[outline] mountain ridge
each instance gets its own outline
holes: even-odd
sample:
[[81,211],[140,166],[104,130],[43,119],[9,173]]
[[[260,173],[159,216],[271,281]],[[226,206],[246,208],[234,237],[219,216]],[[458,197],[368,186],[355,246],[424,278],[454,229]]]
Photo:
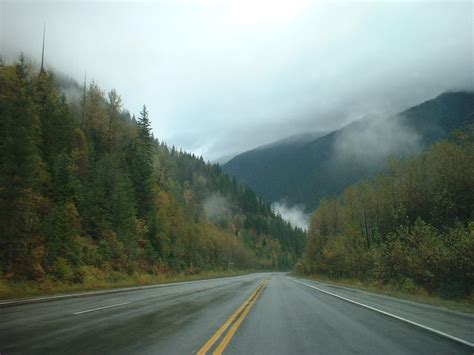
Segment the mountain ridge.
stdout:
[[391,156],[403,157],[418,152],[433,142],[447,137],[449,132],[473,121],[474,103],[474,93],[469,91],[445,92],[445,93],[407,109],[395,115],[384,118],[367,118],[353,122],[339,129],[307,142],[300,142],[285,144],[271,144],[248,151],[238,155],[223,165],[223,170],[256,191],[260,196],[272,202],[284,200],[291,204],[302,204],[309,210],[316,207],[320,198],[341,193],[346,186],[371,176],[384,168],[386,159]]

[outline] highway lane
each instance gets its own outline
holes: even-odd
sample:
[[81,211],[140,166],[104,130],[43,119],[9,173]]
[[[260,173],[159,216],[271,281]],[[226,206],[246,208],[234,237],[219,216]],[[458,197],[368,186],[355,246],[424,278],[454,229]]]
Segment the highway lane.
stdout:
[[[0,308],[0,354],[19,353],[151,353],[180,354],[191,353],[207,341],[207,337],[217,329],[234,310],[238,308],[266,275],[261,273],[237,277],[193,282],[136,291],[58,300],[44,303],[31,304]],[[119,304],[126,302],[131,302],[123,305],[75,315],[74,313],[106,306]]]
[[43,303],[17,305],[0,308],[0,353],[91,353],[190,354],[205,350],[209,353],[219,348],[227,354],[305,354],[351,353],[377,354],[424,353],[455,354],[472,353],[472,348],[420,328],[319,291],[296,281],[307,283],[386,311],[397,312],[414,320],[469,341],[474,329],[473,316],[397,300],[388,297],[291,278],[282,273],[261,273],[228,278],[191,282],[125,292],[61,299]]
[[[238,332],[227,350],[228,354],[380,354],[472,354],[473,349],[422,329],[318,291],[296,282],[287,277],[279,275],[274,277]],[[474,324],[472,316],[445,311],[451,316],[460,318],[460,324],[465,321],[465,317],[470,319],[469,327],[472,331]],[[392,303],[398,300],[388,298]],[[375,298],[379,295],[370,294]],[[332,289],[327,285],[325,289]],[[415,304],[410,305],[415,308]]]

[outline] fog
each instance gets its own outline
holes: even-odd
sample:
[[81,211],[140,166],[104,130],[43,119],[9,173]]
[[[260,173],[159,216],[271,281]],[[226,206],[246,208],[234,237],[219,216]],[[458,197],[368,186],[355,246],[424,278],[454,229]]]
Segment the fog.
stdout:
[[219,222],[228,219],[231,215],[232,210],[231,208],[231,204],[228,199],[220,194],[212,194],[203,201],[203,209],[206,216],[210,221],[215,222]]
[[403,155],[407,155],[418,151],[422,148],[421,139],[417,133],[410,127],[407,127],[402,117],[398,116],[393,117],[382,115],[367,117],[362,121],[359,121],[346,127],[336,139],[334,149],[334,158],[338,161],[350,160],[366,165],[377,165],[385,161],[387,157],[394,155],[398,156]]
[[310,216],[309,214],[305,212],[303,206],[294,205],[290,206],[284,201],[280,201],[272,204],[274,211],[280,214],[282,218],[289,222],[295,227],[299,227],[306,230],[308,228]]
[[[43,22],[46,23],[46,66],[67,74],[81,83],[85,73],[105,90],[116,89],[122,95],[124,107],[136,114],[144,103],[149,109],[154,133],[158,138],[211,160],[239,152],[295,134],[326,131],[338,128],[371,112],[382,112],[388,116],[448,90],[473,89],[473,14],[471,1],[379,1],[357,2],[352,1],[260,0],[174,0],[131,2],[56,1],[52,2],[2,0],[0,4],[0,54],[10,61],[22,51],[35,60],[40,61]],[[372,151],[371,139],[364,150]],[[378,128],[387,130],[385,123]]]

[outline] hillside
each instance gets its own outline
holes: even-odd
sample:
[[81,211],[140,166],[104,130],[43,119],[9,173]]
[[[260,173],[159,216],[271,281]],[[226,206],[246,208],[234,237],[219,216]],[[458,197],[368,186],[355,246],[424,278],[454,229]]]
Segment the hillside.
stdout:
[[195,274],[205,270],[245,269],[252,268],[278,269],[289,268],[301,254],[305,241],[304,231],[292,227],[273,212],[269,204],[257,197],[253,191],[225,175],[218,166],[205,163],[202,158],[169,147],[151,134],[150,119],[146,107],[135,117],[123,110],[120,96],[114,89],[106,94],[94,83],[89,84],[83,99],[81,86],[62,79],[60,88],[52,72],[34,73],[21,58],[16,64],[0,66],[0,143],[0,210],[0,280],[15,281],[81,283],[91,279],[115,280],[125,275],[143,274],[164,275],[180,273]]
[[269,145],[246,152],[235,157],[223,166],[224,171],[236,177],[239,181],[253,189],[262,197],[269,201],[285,200],[289,204],[300,204],[311,210],[316,207],[320,198],[342,193],[345,187],[370,176],[386,167],[386,159],[393,156],[400,157],[415,153],[434,142],[447,137],[452,130],[474,121],[474,94],[465,92],[453,92],[444,94],[411,108],[393,117],[368,117],[338,130],[309,141],[299,140]]
[[472,259],[474,248],[474,193],[474,125],[470,125],[449,140],[442,140],[430,146],[421,153],[399,161],[392,161],[389,169],[368,180],[347,187],[341,196],[323,199],[311,217],[307,243],[304,255],[296,268],[298,272],[315,275],[324,275],[328,278],[350,280],[384,289],[422,295],[430,294],[445,298],[471,298],[474,282],[474,266]]

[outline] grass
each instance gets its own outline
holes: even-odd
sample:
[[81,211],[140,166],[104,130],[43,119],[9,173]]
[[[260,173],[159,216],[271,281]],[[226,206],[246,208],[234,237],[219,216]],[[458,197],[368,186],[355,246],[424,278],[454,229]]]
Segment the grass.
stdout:
[[52,279],[46,279],[40,282],[9,282],[0,279],[0,299],[9,299],[61,294],[87,291],[91,291],[158,284],[190,281],[225,277],[242,275],[256,272],[256,270],[226,270],[224,271],[204,271],[197,274],[185,275],[187,274],[164,274],[160,275],[140,274],[129,275],[117,273],[101,278],[88,278],[82,283],[67,283],[55,281]]
[[368,291],[415,302],[422,303],[457,311],[468,313],[474,313],[474,295],[460,299],[446,299],[433,295],[429,295],[424,289],[413,289],[408,291],[404,289],[399,285],[374,283],[363,282],[358,280],[347,279],[337,280],[331,279],[321,275],[307,275],[293,274],[296,276],[311,280],[318,281],[334,285],[348,287]]

